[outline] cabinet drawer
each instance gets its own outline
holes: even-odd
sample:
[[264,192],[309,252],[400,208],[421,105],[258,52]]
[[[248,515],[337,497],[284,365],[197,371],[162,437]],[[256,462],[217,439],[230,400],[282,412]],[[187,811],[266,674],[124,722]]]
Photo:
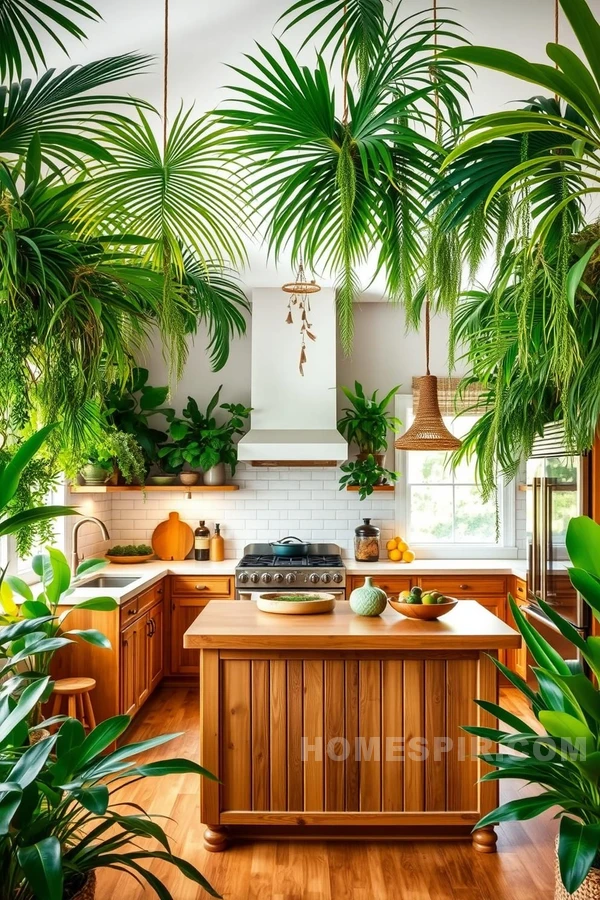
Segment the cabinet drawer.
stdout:
[[233,576],[172,576],[171,587],[172,596],[185,595],[191,595],[200,597],[217,598],[215,597],[226,598],[233,597]]
[[517,601],[524,601],[527,599],[527,595],[526,582],[523,580],[515,577],[514,582],[514,596]]
[[436,590],[454,597],[479,599],[480,595],[491,595],[504,596],[506,589],[506,579],[502,576],[449,576],[445,575],[441,576],[421,576],[419,581],[424,590]]
[[[383,575],[372,577],[373,584],[385,591],[389,595],[397,594],[404,590],[409,590],[415,581],[409,576]],[[350,591],[363,586],[365,578],[362,576],[355,576],[350,579]]]
[[121,628],[133,621],[139,616],[143,614],[155,603],[161,600],[164,594],[164,579],[152,586],[147,590],[137,595],[120,606],[120,620]]

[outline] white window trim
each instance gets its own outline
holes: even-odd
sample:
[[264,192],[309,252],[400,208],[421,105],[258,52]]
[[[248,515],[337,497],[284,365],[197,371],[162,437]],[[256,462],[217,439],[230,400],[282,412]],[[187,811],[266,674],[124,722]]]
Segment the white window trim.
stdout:
[[[501,489],[502,495],[502,527],[501,544],[443,544],[419,543],[411,542],[411,548],[415,549],[418,558],[445,559],[510,559],[519,557],[516,545],[516,481],[507,482]],[[396,484],[395,493],[395,516],[397,533],[403,536],[407,534],[408,487],[405,475],[407,471],[407,451],[395,449],[395,470],[401,474]],[[395,399],[395,415],[405,424],[408,417],[408,410],[412,403],[412,394],[396,394]]]
[[[19,570],[19,562],[17,557],[16,542],[13,535],[9,535],[4,538],[4,548],[5,553],[4,558],[8,560],[8,566],[5,574],[16,575],[29,585],[35,585],[41,581],[31,567]],[[68,505],[66,498],[66,481],[60,481],[52,492],[51,505]],[[62,540],[58,540],[53,544],[65,552],[65,546],[68,542],[67,537],[68,533],[67,522],[62,522]]]

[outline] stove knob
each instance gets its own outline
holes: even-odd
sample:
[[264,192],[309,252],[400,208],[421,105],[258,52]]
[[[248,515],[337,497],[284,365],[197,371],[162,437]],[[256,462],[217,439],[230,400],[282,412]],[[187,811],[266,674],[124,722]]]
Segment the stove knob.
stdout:
[[336,573],[332,576],[334,582],[339,584],[343,581],[343,577],[340,573]]
[[268,583],[272,581],[272,577],[269,573],[265,573],[261,576],[261,579],[264,583]]
[[257,573],[252,573],[250,576],[250,581],[253,583],[257,583],[259,580],[259,574]]
[[320,578],[318,573],[311,573],[309,577],[309,581],[314,584],[319,582]]
[[284,578],[283,574],[281,573],[276,573],[273,577],[273,581],[279,583],[283,582]]
[[329,583],[331,580],[331,576],[329,573],[325,573],[321,575],[321,581],[325,583]]
[[249,577],[248,573],[244,572],[243,572],[239,574],[238,579],[239,582],[244,584],[248,582],[249,578]]
[[290,583],[294,583],[296,580],[296,574],[291,572],[292,573],[288,573],[285,577],[286,582],[292,584]]

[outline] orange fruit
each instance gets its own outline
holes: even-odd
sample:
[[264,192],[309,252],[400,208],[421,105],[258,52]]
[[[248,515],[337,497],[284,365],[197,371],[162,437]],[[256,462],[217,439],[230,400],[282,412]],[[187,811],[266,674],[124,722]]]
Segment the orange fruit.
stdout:
[[403,541],[399,541],[397,545],[397,549],[403,552],[407,551],[409,548],[407,543]]
[[409,563],[414,561],[415,559],[415,554],[413,551],[407,549],[407,550],[403,551],[402,556],[402,560],[405,562]]
[[393,550],[389,550],[388,555],[389,559],[393,561],[400,561],[400,560],[402,556],[401,552],[397,549],[391,549]]
[[398,545],[402,543],[403,543],[403,539],[400,537],[398,536],[394,538],[394,540],[396,543]]
[[386,549],[389,551],[397,549],[397,540],[395,539],[391,539],[393,540],[388,540],[386,544]]

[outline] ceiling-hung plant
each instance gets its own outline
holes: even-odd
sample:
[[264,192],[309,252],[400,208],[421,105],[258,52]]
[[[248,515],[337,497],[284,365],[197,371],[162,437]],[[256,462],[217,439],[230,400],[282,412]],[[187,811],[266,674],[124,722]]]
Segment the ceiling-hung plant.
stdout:
[[90,177],[81,193],[80,219],[87,235],[111,231],[123,234],[134,233],[144,244],[139,254],[142,263],[163,276],[163,293],[159,323],[169,336],[169,362],[174,376],[180,376],[187,350],[186,335],[196,330],[199,320],[208,325],[210,358],[214,369],[222,367],[228,357],[230,338],[245,331],[244,313],[249,307],[245,296],[230,267],[245,262],[246,255],[241,224],[244,218],[245,190],[238,170],[224,159],[223,144],[228,132],[210,115],[195,117],[181,107],[165,136],[164,149],[159,145],[150,118],[140,109],[137,121],[126,119],[108,124],[102,134],[102,143],[112,157],[110,162],[99,161],[90,167]]
[[295,26],[318,11],[321,17],[312,33],[328,28],[324,49],[341,68],[343,92],[336,90],[337,72],[331,74],[323,51],[318,53],[314,69],[300,64],[281,40],[274,52],[260,46],[246,68],[232,67],[243,81],[229,87],[233,97],[218,111],[224,121],[238,130],[231,140],[232,150],[246,160],[260,222],[275,260],[287,249],[297,264],[301,253],[312,270],[330,272],[336,279],[340,336],[346,352],[351,349],[353,333],[353,302],[361,289],[357,271],[375,252],[378,270],[385,272],[388,295],[410,307],[427,258],[426,191],[437,178],[442,149],[438,138],[441,124],[456,129],[460,120],[460,98],[466,96],[463,67],[437,55],[454,37],[452,23],[419,15],[401,21],[398,10],[389,16],[383,0],[363,0],[344,5],[337,0],[303,0],[292,5],[285,15]]
[[[512,614],[533,661],[531,672],[536,679],[533,685],[493,658],[495,665],[528,702],[537,721],[535,728],[506,709],[486,701],[476,701],[481,708],[500,721],[497,728],[467,726],[464,731],[509,750],[484,754],[480,757],[495,769],[483,776],[483,781],[517,779],[541,788],[538,793],[509,801],[487,815],[477,823],[476,828],[531,819],[549,809],[557,807],[560,823],[557,849],[559,869],[555,897],[565,900],[586,884],[586,893],[574,896],[596,896],[600,885],[600,809],[598,805],[598,788],[600,753],[600,697],[596,681],[600,676],[600,656],[597,637],[584,638],[553,606],[542,600],[538,601],[553,626],[571,646],[570,661],[566,662],[535,628],[510,596]],[[572,566],[568,571],[572,586],[581,593],[596,620],[600,620],[600,526],[586,517],[576,517],[569,522],[566,540]],[[576,660],[579,653],[595,677],[591,680]]]

